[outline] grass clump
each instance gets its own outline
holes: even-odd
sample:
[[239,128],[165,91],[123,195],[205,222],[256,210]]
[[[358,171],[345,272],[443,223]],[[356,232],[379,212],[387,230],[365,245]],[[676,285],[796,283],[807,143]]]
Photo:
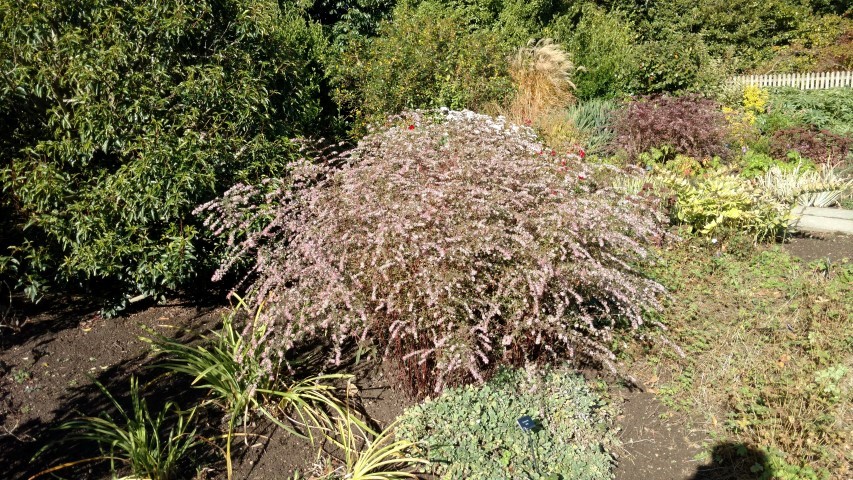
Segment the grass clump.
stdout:
[[329,472],[321,473],[312,478],[327,480],[400,480],[421,478],[417,472],[418,467],[429,463],[426,459],[419,457],[416,451],[416,442],[395,436],[395,426],[391,425],[383,431],[377,434],[360,429],[352,421],[340,420],[335,422],[334,434],[327,436],[333,445],[340,450],[339,458],[327,456],[326,461]]
[[353,416],[345,402],[338,397],[335,382],[352,379],[350,374],[321,374],[298,378],[288,375],[282,365],[286,361],[282,353],[268,352],[262,341],[264,326],[258,323],[260,307],[255,313],[246,330],[249,334],[243,335],[234,327],[234,317],[243,310],[249,310],[241,300],[240,306],[225,318],[221,331],[200,345],[186,345],[178,341],[155,335],[150,341],[156,351],[168,355],[161,366],[175,372],[192,376],[194,387],[208,390],[210,395],[206,403],[214,403],[224,412],[228,421],[225,455],[229,479],[231,475],[231,448],[235,427],[248,424],[251,418],[262,415],[290,433],[314,441],[315,431],[328,432],[334,428],[334,418],[345,418],[365,428],[362,422]]
[[547,113],[565,107],[575,100],[573,92],[575,86],[570,79],[575,67],[569,56],[560,45],[549,39],[542,39],[537,41],[530,40],[527,45],[519,49],[510,59],[509,72],[517,89],[508,110],[510,118],[518,124],[529,124]]
[[[599,396],[588,387],[582,377],[557,370],[549,370],[543,373],[513,369],[501,370],[485,385],[448,389],[439,397],[408,409],[401,418],[397,433],[403,438],[419,441],[431,463],[430,472],[445,478],[488,479],[504,478],[525,479],[562,478],[580,480],[602,480],[611,478],[612,459],[608,451],[616,445],[614,431],[608,427],[614,414]],[[532,417],[536,424],[531,432],[525,434],[516,421],[525,414]]]
[[[189,428],[196,410],[180,411],[174,403],[168,401],[161,411],[152,416],[144,398],[140,398],[138,380],[131,377],[130,386],[131,410],[126,410],[100,382],[94,382],[116,409],[117,416],[105,413],[97,417],[85,417],[69,421],[59,427],[67,432],[60,442],[95,442],[100,446],[103,456],[72,462],[43,471],[38,476],[89,461],[109,460],[112,473],[118,472],[118,464],[126,464],[130,469],[131,475],[123,478],[130,480],[173,480],[179,478],[181,461],[201,442],[193,430]],[[174,412],[175,420],[167,430],[169,412]]]

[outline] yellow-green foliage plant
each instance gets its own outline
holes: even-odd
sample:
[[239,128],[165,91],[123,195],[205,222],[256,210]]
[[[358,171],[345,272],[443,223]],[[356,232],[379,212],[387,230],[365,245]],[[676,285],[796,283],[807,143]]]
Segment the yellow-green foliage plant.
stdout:
[[417,454],[417,444],[413,441],[396,437],[394,432],[396,423],[377,434],[359,427],[357,422],[349,417],[341,417],[335,420],[335,429],[327,437],[340,452],[340,458],[328,457],[326,460],[331,471],[318,476],[324,480],[400,480],[421,478],[417,472],[427,466],[429,462]]
[[724,230],[733,230],[750,233],[756,241],[774,238],[786,231],[792,217],[789,207],[779,202],[768,194],[745,179],[732,173],[730,168],[718,168],[698,177],[687,178],[665,171],[656,173],[665,185],[675,193],[675,201],[672,211],[672,218],[676,222],[687,226],[690,231],[704,235],[712,235]]
[[757,140],[760,134],[757,124],[758,116],[766,112],[769,99],[769,93],[766,89],[753,85],[748,85],[743,88],[741,102],[737,109],[725,105],[722,108],[729,126],[729,135],[733,144],[739,147],[743,147]]
[[[179,465],[200,442],[194,429],[190,429],[196,409],[182,411],[170,400],[160,411],[152,415],[144,398],[140,396],[138,380],[131,376],[130,387],[131,410],[125,409],[107,389],[98,381],[93,382],[110,401],[116,414],[104,413],[97,416],[82,417],[63,423],[59,428],[67,433],[59,437],[61,442],[94,442],[101,448],[102,456],[65,463],[43,471],[31,478],[39,477],[86,462],[109,460],[111,470],[115,475],[120,465],[126,465],[132,473],[122,480],[173,480],[182,478]],[[166,419],[174,414],[174,421]]]
[[[266,325],[257,322],[264,307],[260,306],[253,312],[241,299],[239,305],[224,320],[221,330],[199,345],[186,345],[176,340],[156,335],[148,339],[155,351],[167,355],[167,360],[160,365],[174,372],[193,377],[193,387],[209,390],[208,402],[216,405],[224,412],[228,420],[225,455],[228,478],[232,476],[231,446],[235,428],[241,424],[245,426],[251,418],[261,414],[291,434],[308,438],[313,444],[315,431],[330,431],[334,426],[334,418],[351,417],[353,422],[361,422],[349,414],[346,403],[338,398],[335,382],[352,380],[352,376],[344,374],[322,374],[299,378],[288,375],[281,366],[285,359],[281,352],[270,354],[263,340]],[[243,334],[234,324],[235,317],[242,311],[248,312],[250,320]]]

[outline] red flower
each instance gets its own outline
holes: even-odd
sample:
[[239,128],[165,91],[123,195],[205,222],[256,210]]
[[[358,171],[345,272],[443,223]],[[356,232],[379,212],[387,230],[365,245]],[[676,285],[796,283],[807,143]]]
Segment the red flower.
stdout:
[[408,128],[408,130],[414,130],[415,128],[415,126],[413,125],[409,125]]
[[578,153],[581,159],[585,158],[585,151],[581,148],[580,150],[579,148],[579,153]]
[[579,174],[578,175],[578,179],[581,180],[585,180],[587,178],[585,173],[581,173]]

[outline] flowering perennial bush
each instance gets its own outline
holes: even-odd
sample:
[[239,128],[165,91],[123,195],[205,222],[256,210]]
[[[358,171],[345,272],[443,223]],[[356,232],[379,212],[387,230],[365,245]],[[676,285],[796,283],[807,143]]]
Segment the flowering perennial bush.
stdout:
[[[609,344],[613,327],[639,328],[644,310],[658,308],[663,288],[634,269],[648,256],[643,244],[663,235],[658,220],[626,196],[594,186],[589,166],[576,154],[559,154],[538,143],[532,130],[470,111],[408,112],[391,119],[391,128],[364,138],[355,149],[334,159],[346,163],[338,170],[306,162],[293,170],[293,187],[266,192],[238,184],[222,199],[197,209],[207,215],[206,224],[219,234],[243,233],[231,236],[232,260],[252,255],[256,264],[248,295],[256,302],[267,301],[264,317],[268,341],[283,348],[322,336],[331,339],[339,361],[344,342],[373,340],[387,355],[406,364],[415,391],[469,381],[482,381],[500,362],[517,363],[530,356],[559,352],[593,357],[613,368]],[[260,216],[269,220],[263,228],[244,230]],[[217,274],[223,275],[232,265],[226,262]]]

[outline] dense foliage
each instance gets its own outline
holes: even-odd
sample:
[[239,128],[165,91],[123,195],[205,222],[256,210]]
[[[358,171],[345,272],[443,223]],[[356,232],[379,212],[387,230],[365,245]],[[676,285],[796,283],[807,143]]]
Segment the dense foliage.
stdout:
[[828,130],[835,134],[853,136],[853,89],[847,88],[838,88],[836,89],[807,91],[792,89],[781,89],[772,95],[770,104],[768,106],[769,111],[776,112],[792,117],[793,121],[801,125],[810,125],[822,130]]
[[782,158],[790,152],[794,152],[817,163],[826,163],[835,164],[849,161],[853,147],[853,137],[838,135],[826,130],[819,130],[807,127],[793,127],[776,131],[773,135],[771,143],[771,153],[778,158]]
[[[267,196],[247,186],[236,187],[221,200],[205,206],[209,227],[223,234],[236,232],[232,259],[248,254],[254,255],[257,278],[248,289],[253,303],[268,302],[263,318],[276,343],[286,347],[319,335],[331,339],[338,351],[350,340],[373,340],[388,356],[407,365],[413,389],[421,391],[467,380],[481,380],[501,362],[514,363],[538,354],[562,352],[593,357],[609,365],[613,357],[608,342],[613,328],[641,326],[644,310],[657,308],[661,288],[630,267],[646,258],[645,244],[663,235],[654,216],[610,189],[599,189],[590,181],[591,167],[575,155],[557,155],[535,140],[532,131],[468,112],[406,113],[387,131],[366,137],[348,156],[350,163],[338,171],[310,168],[297,173],[300,187]],[[272,218],[260,231],[244,232],[262,214]]]
[[629,92],[632,85],[633,77],[639,68],[641,50],[637,41],[637,35],[628,19],[620,11],[608,12],[602,8],[590,3],[583,5],[577,15],[566,14],[557,18],[546,29],[547,34],[565,44],[573,62],[581,68],[574,74],[574,80],[577,85],[576,95],[582,99],[613,96]]
[[[489,479],[506,478],[529,479],[569,478],[580,480],[603,480],[612,478],[610,452],[617,445],[613,430],[608,427],[614,413],[586,384],[582,377],[558,371],[537,372],[518,370],[503,370],[482,387],[470,386],[449,390],[439,397],[408,409],[402,416],[397,432],[398,436],[419,442],[432,463],[435,473],[443,478]],[[523,415],[531,416],[537,426],[527,434],[515,422]]]
[[690,230],[707,235],[725,235],[740,232],[752,234],[755,239],[773,239],[785,232],[791,217],[787,206],[775,200],[770,194],[755,186],[747,180],[724,169],[707,171],[701,176],[684,178],[676,175],[663,175],[661,182],[674,191],[675,197],[672,212],[674,223],[687,225]]
[[665,96],[655,96],[638,98],[626,104],[622,111],[617,113],[613,124],[615,133],[614,147],[632,159],[636,159],[640,154],[655,148],[668,148],[674,153],[680,153],[700,158],[718,156],[725,157],[730,154],[726,146],[727,131],[725,118],[718,103],[695,95],[688,95],[679,97]]
[[470,31],[464,17],[464,13],[432,2],[424,2],[415,7],[403,3],[394,10],[392,19],[380,25],[378,37],[370,40],[359,38],[352,41],[337,68],[336,76],[338,101],[352,114],[358,132],[363,132],[366,124],[383,120],[388,113],[395,113],[407,108],[447,107],[452,108],[477,108],[502,101],[512,90],[505,56],[510,52],[502,46],[497,35],[487,30]]
[[237,182],[254,182],[263,177],[279,174],[294,154],[288,136],[315,131],[324,114],[320,90],[323,75],[317,60],[324,43],[319,27],[312,25],[293,7],[270,0],[184,1],[150,1],[64,0],[33,3],[3,0],[0,4],[0,58],[4,81],[0,85],[0,178],[4,227],[0,257],[0,276],[13,287],[24,288],[32,299],[40,296],[47,287],[99,286],[108,293],[153,294],[184,285],[212,255],[200,242],[204,236],[189,211]]

